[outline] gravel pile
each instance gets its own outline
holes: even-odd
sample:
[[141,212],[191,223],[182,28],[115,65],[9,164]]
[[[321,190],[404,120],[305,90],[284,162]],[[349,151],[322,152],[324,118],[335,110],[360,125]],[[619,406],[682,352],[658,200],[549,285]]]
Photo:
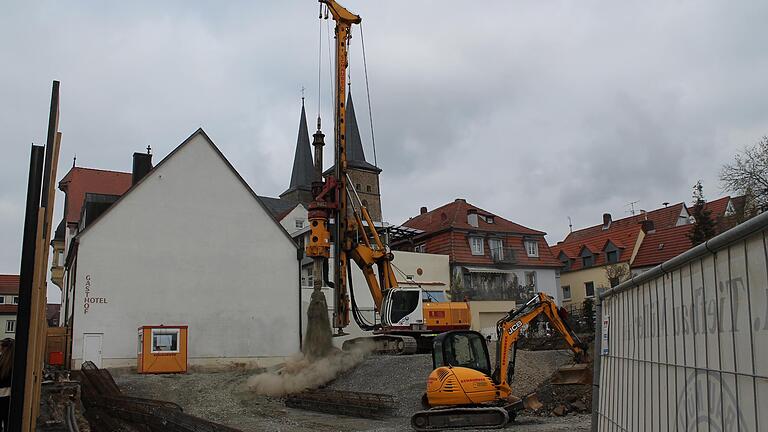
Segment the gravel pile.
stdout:
[[420,399],[425,390],[427,378],[432,369],[432,359],[430,354],[419,354],[403,356],[371,356],[358,366],[339,377],[327,387],[334,390],[343,390],[387,394],[397,397],[400,406],[397,415],[403,417],[409,417],[415,412],[422,409]]
[[[326,387],[330,389],[388,394],[397,397],[400,406],[397,415],[403,417],[409,417],[415,412],[421,409],[421,398],[426,388],[426,381],[432,370],[432,357],[428,354],[404,356],[371,356],[358,366],[344,374]],[[571,363],[572,353],[567,350],[543,351],[530,351],[518,350],[515,373],[512,384],[513,394],[523,396],[534,391],[552,375],[558,367]]]

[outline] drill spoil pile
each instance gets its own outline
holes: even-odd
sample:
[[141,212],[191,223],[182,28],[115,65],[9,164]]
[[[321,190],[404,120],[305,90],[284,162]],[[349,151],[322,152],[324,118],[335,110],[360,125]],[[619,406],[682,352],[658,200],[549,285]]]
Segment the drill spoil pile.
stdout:
[[327,304],[323,293],[317,290],[313,292],[307,314],[308,322],[304,346],[304,353],[296,356],[288,361],[276,372],[266,372],[251,376],[247,381],[247,385],[250,389],[258,394],[273,396],[280,396],[298,393],[310,389],[315,389],[333,380],[340,374],[354,367],[366,357],[369,351],[362,348],[352,351],[341,351],[333,346],[331,329],[327,311]]

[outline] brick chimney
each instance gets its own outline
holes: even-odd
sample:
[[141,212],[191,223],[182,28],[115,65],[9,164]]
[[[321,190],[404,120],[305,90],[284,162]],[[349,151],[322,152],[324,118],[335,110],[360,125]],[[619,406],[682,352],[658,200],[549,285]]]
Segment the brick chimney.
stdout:
[[427,207],[423,206],[420,209],[420,214],[422,215],[427,213]]
[[153,167],[152,162],[152,156],[149,149],[147,153],[139,153],[137,152],[133,154],[132,179],[132,186],[139,182]]
[[646,219],[639,222],[641,224],[641,228],[647,235],[647,233],[651,233],[655,231],[655,226],[653,221],[651,220]]
[[603,216],[603,224],[602,229],[606,230],[607,229],[610,227],[612,221],[612,217],[610,213],[604,213]]

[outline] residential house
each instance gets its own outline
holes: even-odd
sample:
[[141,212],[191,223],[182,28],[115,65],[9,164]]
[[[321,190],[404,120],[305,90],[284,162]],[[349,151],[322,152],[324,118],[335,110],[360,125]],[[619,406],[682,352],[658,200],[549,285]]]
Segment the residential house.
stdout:
[[560,263],[551,253],[546,243],[544,232],[526,227],[475,206],[462,199],[456,200],[430,211],[422,207],[419,214],[403,223],[404,227],[421,231],[414,236],[394,242],[392,248],[424,253],[448,255],[451,275],[451,296],[454,301],[469,300],[472,314],[473,328],[495,334],[495,322],[518,304],[526,301],[536,292],[544,292],[554,297],[558,305],[562,301],[557,280]]
[[10,337],[14,337],[16,329],[16,321],[19,298],[19,275],[4,274],[0,274],[0,330],[1,338]]
[[91,194],[88,185],[79,184],[72,171],[65,176],[67,201],[74,206],[81,201],[79,218],[70,206],[65,212],[70,240],[65,269],[64,322],[71,326],[72,339],[69,355],[72,367],[77,368],[86,359],[104,367],[135,366],[137,353],[137,329],[142,326],[188,326],[188,356],[190,365],[215,365],[241,363],[264,366],[281,360],[300,350],[300,290],[296,245],[204,131],[200,128],[153,168],[150,158],[140,156],[134,166],[128,190],[114,198],[102,192]]
[[[552,252],[562,264],[560,283],[564,304],[579,309],[584,300],[593,298],[598,290],[612,287],[633,275],[653,267],[691,248],[691,243],[688,237],[694,221],[686,204],[681,202],[648,212],[642,211],[635,215],[616,220],[608,213],[603,214],[603,223],[569,233],[564,240],[551,247]],[[744,204],[743,197],[724,197],[706,203],[706,209],[711,211],[711,217],[716,223],[718,233],[733,227],[741,220],[738,215]]]

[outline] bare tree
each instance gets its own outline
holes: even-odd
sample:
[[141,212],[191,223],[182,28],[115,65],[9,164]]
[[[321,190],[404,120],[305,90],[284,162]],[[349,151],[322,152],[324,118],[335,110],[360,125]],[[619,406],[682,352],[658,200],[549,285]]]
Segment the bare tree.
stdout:
[[605,267],[606,276],[609,282],[611,287],[614,287],[625,281],[629,279],[630,274],[628,266],[624,264],[613,264]]
[[720,173],[721,186],[726,190],[745,195],[748,200],[752,200],[756,208],[762,211],[768,208],[768,136],[763,136],[761,140],[752,146],[747,147],[735,156],[733,162],[722,167]]

